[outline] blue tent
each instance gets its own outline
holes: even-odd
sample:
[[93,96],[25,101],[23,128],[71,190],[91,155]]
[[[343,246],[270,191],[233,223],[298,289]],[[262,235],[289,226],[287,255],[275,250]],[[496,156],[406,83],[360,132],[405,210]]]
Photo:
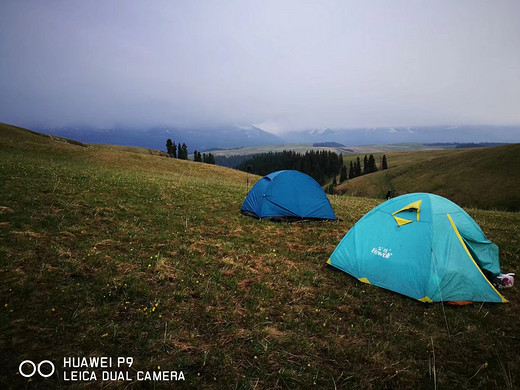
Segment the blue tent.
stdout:
[[265,176],[252,187],[242,205],[241,212],[246,215],[261,219],[266,218],[276,220],[295,220],[306,219],[337,220],[335,214],[325,193],[319,184],[309,176],[296,170],[281,170]]
[[359,220],[345,236],[331,255],[327,263],[352,275],[361,281],[388,289],[424,302],[443,301],[470,301],[507,302],[489,281],[486,275],[490,277],[500,274],[500,267],[497,246],[488,240],[476,222],[460,207],[447,199],[436,195],[424,193],[415,193],[401,196],[387,201],[376,207]]

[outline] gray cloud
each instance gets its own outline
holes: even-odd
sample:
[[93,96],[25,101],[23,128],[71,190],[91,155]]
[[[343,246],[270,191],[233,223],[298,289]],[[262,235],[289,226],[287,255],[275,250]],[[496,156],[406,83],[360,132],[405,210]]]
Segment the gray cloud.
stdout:
[[244,125],[257,124],[276,131],[306,128],[454,124],[520,124],[520,52],[518,48],[520,37],[520,3],[513,1],[445,1],[427,2],[405,1],[263,1],[135,1],[45,1],[5,1],[0,4],[0,88],[0,121],[23,125],[58,126],[76,124],[107,126],[118,124],[141,126],[162,124],[191,127],[229,124]]

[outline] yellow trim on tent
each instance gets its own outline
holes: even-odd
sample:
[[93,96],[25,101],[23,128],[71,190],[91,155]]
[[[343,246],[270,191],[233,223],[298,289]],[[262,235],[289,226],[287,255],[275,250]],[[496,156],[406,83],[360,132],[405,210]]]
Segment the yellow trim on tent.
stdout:
[[450,214],[446,214],[450,222],[452,227],[460,241],[463,247],[471,260],[477,269],[478,269],[482,276],[486,281],[498,295],[501,299],[502,303],[506,303],[508,302],[496,289],[486,277],[478,265],[473,258],[466,245],[451,217]]
[[394,217],[394,218],[399,226],[400,226],[413,222],[413,221],[402,218],[395,216]]
[[414,202],[413,202],[402,208],[392,213],[393,216],[398,213],[406,210],[413,209],[417,210],[417,221],[419,221],[420,208],[422,201],[423,200],[418,200]]
[[420,299],[417,300],[425,303],[427,302],[428,303],[432,303],[433,301],[427,296],[424,297]]
[[366,278],[358,278],[358,280],[362,282],[367,284],[371,284],[369,280]]
[[327,264],[331,265],[331,259],[329,258],[328,257]]

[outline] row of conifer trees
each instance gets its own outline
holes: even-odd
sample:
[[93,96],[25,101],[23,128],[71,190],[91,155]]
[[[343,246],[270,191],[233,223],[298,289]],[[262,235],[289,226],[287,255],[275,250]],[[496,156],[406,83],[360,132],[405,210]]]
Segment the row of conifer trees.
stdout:
[[379,169],[377,166],[376,160],[372,154],[368,155],[370,156],[365,155],[362,164],[359,155],[355,160],[351,160],[348,169],[346,165],[342,165],[340,172],[339,183],[337,180],[336,176],[334,176],[332,184],[326,189],[330,193],[334,193],[334,189],[337,185],[342,183],[348,179],[350,179],[380,170],[388,169],[386,155],[382,156]]
[[320,151],[308,151],[303,154],[288,150],[280,152],[271,152],[258,154],[249,159],[237,164],[236,169],[246,171],[263,176],[275,171],[282,170],[297,170],[307,174],[312,177],[322,186],[325,182],[327,177],[330,177],[338,173],[343,163],[343,157],[334,152],[322,150]]
[[[366,174],[378,171],[379,169],[384,170],[388,168],[387,162],[386,155],[382,156],[380,168],[378,169],[374,156],[371,153],[368,158],[365,154],[362,167],[361,162],[359,155],[354,161],[350,161],[350,164],[348,172],[348,179],[350,179]],[[342,170],[341,182],[347,179],[346,167],[345,169],[345,174]]]
[[359,157],[350,161],[349,166],[343,163],[343,153],[339,154],[325,150],[313,151],[315,150],[308,151],[304,154],[295,152],[291,150],[285,150],[282,152],[275,152],[261,153],[253,156],[249,159],[241,162],[235,168],[262,176],[266,175],[273,172],[285,169],[294,169],[307,174],[317,181],[320,185],[324,185],[328,177],[333,177],[333,183],[328,189],[331,193],[337,185],[349,179],[388,168],[386,155],[382,156],[379,168],[373,154],[363,157],[363,163]]
[[[305,173],[314,178],[320,185],[324,185],[327,177],[333,177],[333,183],[328,187],[328,191],[333,192],[334,187],[349,179],[388,168],[386,155],[382,156],[379,169],[373,155],[365,155],[362,163],[359,155],[355,160],[351,160],[348,167],[344,163],[342,153],[338,154],[334,152],[323,150],[317,151],[311,150],[303,154],[289,150],[285,150],[281,152],[272,152],[257,154],[239,164],[234,168],[263,176],[279,170],[292,169]],[[169,157],[188,160],[188,150],[185,143],[176,144],[169,138],[165,144]],[[211,153],[202,153],[195,150],[193,161],[211,164],[215,164],[215,156]],[[336,177],[339,173],[339,183]]]
[[[167,154],[171,157],[186,160],[188,160],[188,151],[186,143],[179,143],[178,145],[169,138],[166,143]],[[197,162],[201,162],[209,164],[215,164],[215,156],[211,153],[201,153],[196,150],[195,149],[193,161]]]
[[379,168],[373,155],[365,155],[363,161],[358,157],[349,163],[349,166],[344,164],[342,153],[338,154],[331,151],[322,150],[320,151],[308,151],[304,154],[290,151],[261,153],[253,156],[249,159],[241,162],[235,168],[241,170],[246,171],[263,176],[275,171],[287,169],[292,169],[300,171],[307,174],[315,179],[320,185],[324,185],[328,177],[333,177],[332,187],[336,187],[339,184],[347,180],[382,169],[388,169],[386,155],[382,156]]

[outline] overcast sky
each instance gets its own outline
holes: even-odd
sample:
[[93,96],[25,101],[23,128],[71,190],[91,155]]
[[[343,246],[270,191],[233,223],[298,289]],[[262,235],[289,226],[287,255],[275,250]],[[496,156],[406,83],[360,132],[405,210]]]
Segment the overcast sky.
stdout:
[[300,129],[455,124],[520,124],[520,1],[479,0],[415,1],[346,1],[221,0],[205,1],[45,1],[1,0],[0,5],[0,121],[25,126],[87,125],[109,127],[116,125],[154,126],[163,125],[190,127],[232,125],[245,126],[254,124],[274,132]]

